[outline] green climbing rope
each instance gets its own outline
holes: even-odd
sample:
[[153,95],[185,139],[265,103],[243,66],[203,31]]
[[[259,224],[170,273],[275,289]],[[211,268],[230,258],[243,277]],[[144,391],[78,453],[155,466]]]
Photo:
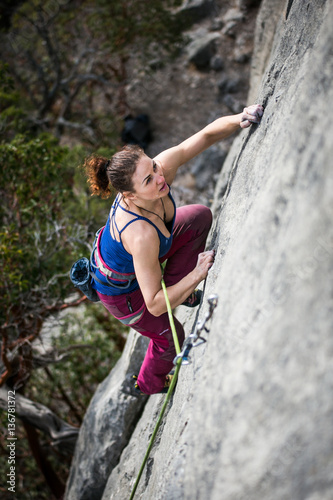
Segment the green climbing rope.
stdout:
[[[145,455],[136,480],[129,500],[133,500],[134,496],[142,474],[147,461],[160,425],[162,421],[164,413],[169,401],[177,381],[178,375],[179,370],[182,362],[181,358],[178,358],[176,366],[175,371],[164,402],[152,435]],[[177,355],[180,353],[180,348],[176,330],[173,318],[172,311],[166,288],[165,281],[164,283],[163,277],[161,281],[166,302],[168,315],[176,351]]]
[[173,317],[171,306],[168,296],[166,287],[163,277],[161,280],[162,287],[164,294],[167,307],[167,309],[170,325],[172,332],[176,353],[178,355],[180,352],[180,348]]

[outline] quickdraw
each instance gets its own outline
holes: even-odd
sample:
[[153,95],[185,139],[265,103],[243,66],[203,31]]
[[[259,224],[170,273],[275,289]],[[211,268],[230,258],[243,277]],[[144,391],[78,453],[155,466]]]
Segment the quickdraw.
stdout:
[[210,319],[218,303],[218,294],[213,294],[208,297],[209,309],[206,314],[203,320],[197,323],[196,327],[194,331],[184,342],[181,352],[175,357],[173,361],[175,366],[181,358],[181,364],[186,365],[191,363],[191,359],[189,353],[193,347],[196,347],[206,342],[205,338],[201,336],[201,332],[204,330],[209,333],[208,327],[207,329],[206,324]]

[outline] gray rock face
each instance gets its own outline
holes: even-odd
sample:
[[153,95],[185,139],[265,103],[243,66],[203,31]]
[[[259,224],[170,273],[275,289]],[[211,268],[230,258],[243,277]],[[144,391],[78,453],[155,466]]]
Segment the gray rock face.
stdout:
[[[217,185],[214,204],[215,224],[211,239],[216,251],[216,259],[206,282],[205,295],[219,293],[219,303],[207,334],[207,343],[192,351],[192,364],[181,368],[178,384],[140,482],[135,498],[161,500],[331,500],[333,496],[333,226],[333,124],[329,107],[333,100],[333,2],[328,0],[293,1],[286,21],[285,14],[286,1],[263,0],[261,15],[273,10],[277,28],[268,49],[262,41],[267,24],[258,24],[254,77],[257,82],[260,68],[262,81],[256,86],[257,100],[266,107],[261,125],[240,132],[230,151]],[[102,496],[103,500],[129,498],[163,402],[163,395],[150,398],[118,465],[114,466]],[[205,314],[207,307],[205,298],[199,311],[181,311],[180,318],[189,334],[194,322]],[[84,474],[94,474],[82,450],[84,438],[76,460]],[[94,426],[85,435],[87,448],[94,435]],[[229,172],[227,186],[224,172]],[[108,397],[99,392],[98,398]],[[103,446],[110,444],[105,438]]]
[[[265,70],[269,67],[270,58],[275,58],[277,55],[274,44],[279,44],[285,28],[285,10],[286,0],[262,0],[262,4],[257,16],[256,25],[254,51],[252,56],[251,75],[249,96],[249,102],[253,102],[257,98]],[[292,44],[289,49],[292,50]]]

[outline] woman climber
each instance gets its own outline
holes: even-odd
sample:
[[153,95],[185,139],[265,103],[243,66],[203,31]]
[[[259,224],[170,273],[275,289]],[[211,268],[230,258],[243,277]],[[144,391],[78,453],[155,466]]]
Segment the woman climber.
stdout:
[[[170,188],[179,167],[215,143],[227,137],[240,128],[247,128],[253,123],[259,123],[263,112],[262,105],[251,105],[239,114],[219,118],[180,144],[164,151],[151,159],[137,146],[126,146],[110,159],[94,155],[86,159],[85,167],[91,192],[105,198],[111,195],[113,189],[118,192],[113,204],[105,227],[98,233],[92,257],[92,263],[95,276],[93,284],[102,303],[113,316],[151,340],[137,379],[136,388],[139,393],[152,394],[165,391],[170,382],[169,373],[173,366],[173,360],[176,354],[168,317],[166,304],[161,284],[161,263],[167,260],[164,272],[164,279],[172,309],[182,304],[193,308],[200,303],[201,292],[195,288],[205,278],[214,261],[214,250],[204,251],[206,240],[212,221],[211,210],[205,206],[195,204],[176,208]],[[184,339],[184,330],[179,321],[174,319],[180,346]]]

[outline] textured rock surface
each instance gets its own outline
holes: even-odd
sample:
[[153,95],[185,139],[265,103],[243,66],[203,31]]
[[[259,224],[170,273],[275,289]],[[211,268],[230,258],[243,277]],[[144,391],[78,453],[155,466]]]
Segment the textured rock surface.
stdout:
[[99,386],[94,395],[87,410],[80,432],[75,451],[65,497],[67,499],[95,500],[101,497],[110,472],[118,462],[121,452],[126,445],[140,416],[147,399],[143,397],[139,398],[126,394],[133,374],[138,373],[148,344],[147,339],[131,331],[121,358],[109,375]]
[[[333,204],[333,124],[329,107],[333,100],[333,2],[320,0],[284,2],[263,0],[261,18],[267,20],[258,24],[256,55],[254,59],[257,101],[265,105],[265,112],[261,125],[241,132],[234,142],[217,185],[213,208],[216,222],[210,243],[216,248],[216,260],[207,280],[205,294],[219,292],[219,303],[205,344],[192,351],[193,364],[181,368],[179,381],[141,480],[135,497],[147,500],[259,500],[331,500],[333,496],[333,232],[332,224]],[[114,467],[102,496],[103,500],[129,498],[163,401],[163,395],[150,398],[118,465]],[[207,305],[205,300],[200,310],[179,313],[188,334],[196,320],[204,315]],[[262,42],[270,11],[274,12],[276,29],[268,47]],[[92,471],[82,464],[82,470],[91,475]]]
[[[333,495],[333,397],[333,232],[332,228],[333,198],[332,140],[333,128],[328,107],[333,98],[332,77],[333,73],[332,38],[333,15],[331,2],[294,0],[286,22],[281,8],[279,35],[271,46],[274,54],[263,54],[269,63],[259,93],[259,101],[265,104],[266,110],[262,123],[258,128],[240,133],[227,160],[231,174],[224,200],[217,199],[214,205],[217,219],[214,241],[217,251],[216,262],[207,281],[206,293],[218,291],[220,299],[207,344],[193,352],[194,364],[182,368],[177,389],[135,497],[143,499],[214,499],[330,500]],[[102,500],[129,497],[162,401],[160,397],[151,398],[126,450],[111,475]],[[186,322],[188,332],[195,317],[193,312]]]
[[[286,0],[263,0],[256,21],[255,46],[252,57],[251,78],[249,96],[249,102],[253,102],[257,97],[264,72],[269,66],[270,58],[279,57],[274,48],[274,43],[280,43],[281,38],[284,28]],[[292,46],[289,48],[292,50]]]

